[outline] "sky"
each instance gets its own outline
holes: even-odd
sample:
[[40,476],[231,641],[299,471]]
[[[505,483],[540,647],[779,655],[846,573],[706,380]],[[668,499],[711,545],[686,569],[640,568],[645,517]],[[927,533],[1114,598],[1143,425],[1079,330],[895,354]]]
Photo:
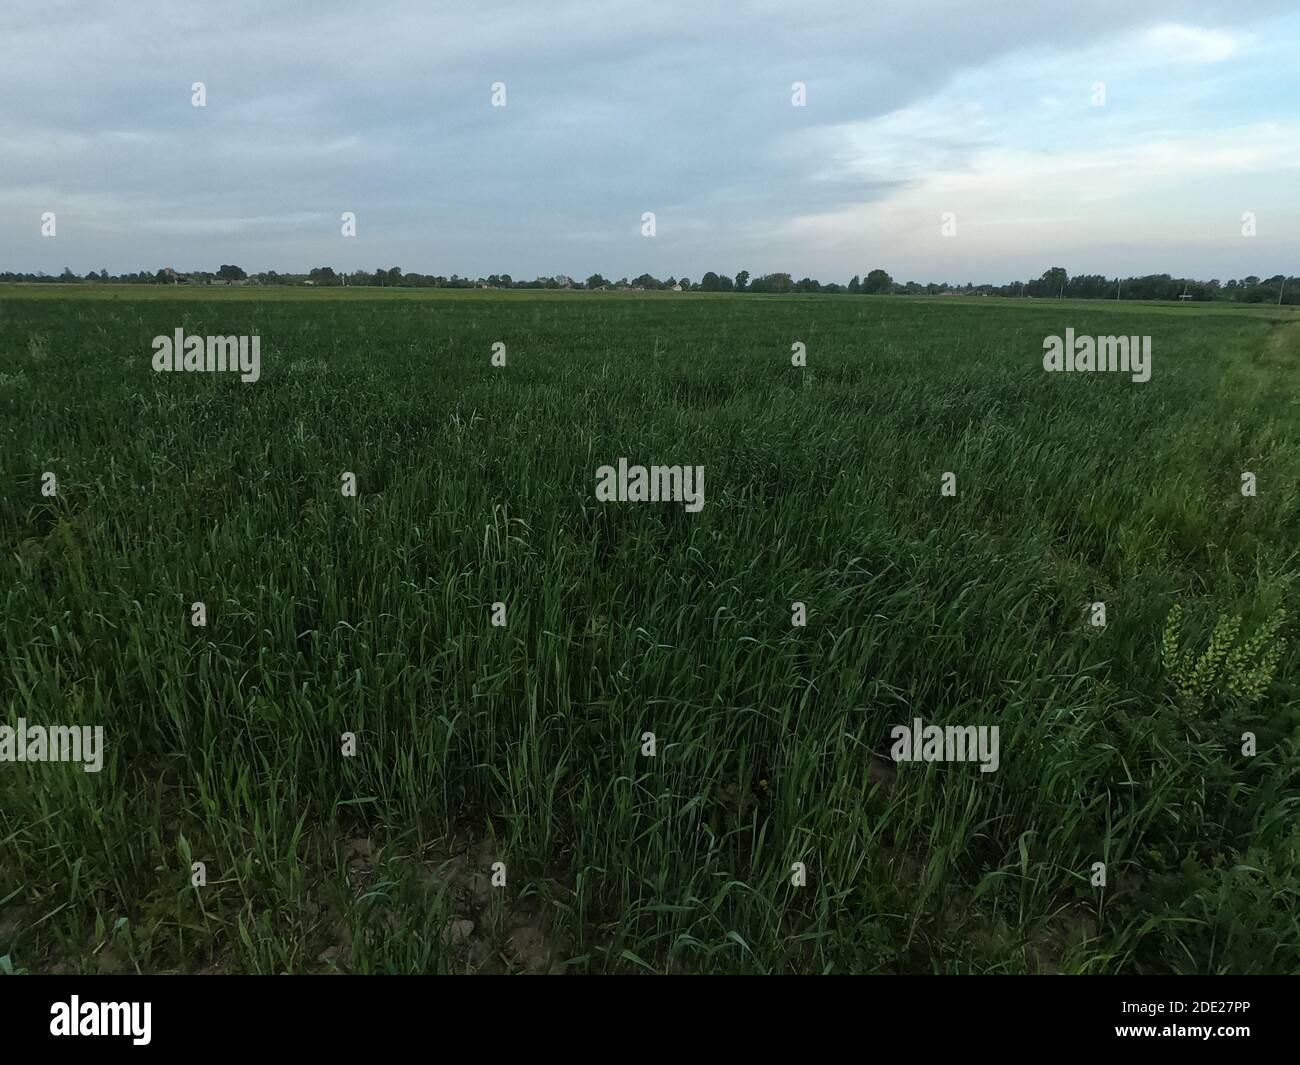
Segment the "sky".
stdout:
[[[691,276],[781,271],[835,282],[882,267],[899,280],[1000,282],[1039,275],[1050,266],[1110,276],[1163,272],[1206,279],[1300,272],[1300,9],[1293,2],[1204,0],[740,2],[439,2],[118,3],[6,0],[0,6],[0,271],[199,270],[233,262],[251,272],[391,268],[445,275]],[[54,212],[55,236],[42,235],[44,214]],[[355,215],[355,236],[344,235],[343,212]],[[194,106],[194,83],[203,82],[205,106]],[[654,212],[654,235],[644,235],[644,213]]]

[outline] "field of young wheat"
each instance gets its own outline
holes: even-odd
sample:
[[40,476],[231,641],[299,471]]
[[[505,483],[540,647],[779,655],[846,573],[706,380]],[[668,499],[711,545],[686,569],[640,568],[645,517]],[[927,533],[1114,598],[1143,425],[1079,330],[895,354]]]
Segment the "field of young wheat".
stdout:
[[[0,970],[95,972],[1294,972],[1300,970],[1300,687],[1294,615],[1300,559],[1300,318],[1286,309],[873,297],[132,290],[0,290],[0,698]],[[1151,337],[1151,374],[1044,372],[1044,338],[1065,332]],[[599,500],[597,469],[626,463],[703,468],[702,504]],[[259,337],[260,372],[155,372],[153,342],[182,335]],[[895,727],[997,727],[998,761],[894,760]],[[54,726],[103,726],[99,763],[19,758],[20,738]]]

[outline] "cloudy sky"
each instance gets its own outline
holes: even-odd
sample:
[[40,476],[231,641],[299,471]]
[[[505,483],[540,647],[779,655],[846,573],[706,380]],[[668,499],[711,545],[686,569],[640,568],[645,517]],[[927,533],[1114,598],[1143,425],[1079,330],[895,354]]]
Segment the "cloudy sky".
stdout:
[[[394,267],[439,274],[691,275],[782,270],[831,282],[881,266],[900,279],[1003,281],[1062,265],[1074,273],[1167,272],[1207,278],[1300,272],[1300,14],[1293,0],[1086,0],[851,0],[709,3],[705,0],[373,3],[85,3],[6,1],[0,7],[0,270],[209,269],[231,261],[251,271]],[[56,212],[57,236],[41,236],[41,214]],[[342,212],[356,213],[356,237],[341,236]],[[642,236],[642,212],[656,212],[656,236]],[[1257,237],[1242,237],[1242,213],[1255,213]],[[792,106],[792,83],[806,84],[806,106]],[[192,86],[204,82],[207,106],[192,107]],[[491,105],[494,82],[504,83],[506,107]],[[943,213],[955,215],[956,235],[942,236]]]

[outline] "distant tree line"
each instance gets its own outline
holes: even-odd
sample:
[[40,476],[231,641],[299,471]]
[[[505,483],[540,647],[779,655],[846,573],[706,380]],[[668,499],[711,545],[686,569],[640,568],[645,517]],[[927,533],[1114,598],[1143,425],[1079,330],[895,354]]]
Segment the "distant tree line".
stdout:
[[877,268],[851,278],[846,284],[826,283],[807,277],[795,280],[791,274],[778,272],[754,277],[744,269],[732,276],[707,270],[697,282],[687,277],[660,279],[648,274],[612,281],[597,273],[581,281],[562,275],[517,281],[507,273],[475,278],[405,272],[399,267],[340,272],[329,266],[316,267],[304,274],[265,272],[250,275],[237,265],[222,265],[215,271],[178,272],[170,268],[112,275],[107,270],[91,271],[82,278],[66,267],[61,274],[0,272],[0,282],[55,283],[299,285],[317,287],[359,287],[531,289],[575,289],[625,291],[747,292],[764,294],[825,293],[916,295],[971,295],[1042,299],[1094,299],[1214,301],[1300,305],[1300,278],[1281,275],[1205,281],[1160,274],[1121,278],[1098,275],[1071,275],[1062,267],[1052,267],[1036,279],[999,284],[896,282],[885,270]]

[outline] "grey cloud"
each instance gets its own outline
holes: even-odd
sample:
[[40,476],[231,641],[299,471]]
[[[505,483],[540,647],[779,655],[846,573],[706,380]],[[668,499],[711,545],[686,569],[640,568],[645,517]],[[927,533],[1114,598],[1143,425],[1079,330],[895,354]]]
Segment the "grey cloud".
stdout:
[[[0,18],[0,148],[0,269],[132,269],[165,261],[197,268],[235,260],[250,268],[303,269],[326,261],[347,267],[385,262],[430,272],[620,273],[738,268],[793,216],[885,195],[902,179],[886,172],[865,177],[817,156],[818,130],[870,119],[932,96],[959,74],[1022,48],[1072,48],[1164,19],[1230,21],[1267,16],[1285,5],[1170,2],[1052,5],[1015,2],[702,4],[667,2],[630,7],[574,0],[543,4],[132,4],[90,9],[78,4],[9,4]],[[65,211],[57,241],[42,240],[36,227],[41,210]],[[642,241],[636,230],[643,209],[660,213],[660,238]],[[348,209],[360,216],[356,242],[338,237],[338,215]],[[189,107],[189,85],[199,79],[208,85],[208,108]],[[488,107],[489,84],[506,82],[509,107]],[[790,82],[808,83],[809,107],[789,106]]]

